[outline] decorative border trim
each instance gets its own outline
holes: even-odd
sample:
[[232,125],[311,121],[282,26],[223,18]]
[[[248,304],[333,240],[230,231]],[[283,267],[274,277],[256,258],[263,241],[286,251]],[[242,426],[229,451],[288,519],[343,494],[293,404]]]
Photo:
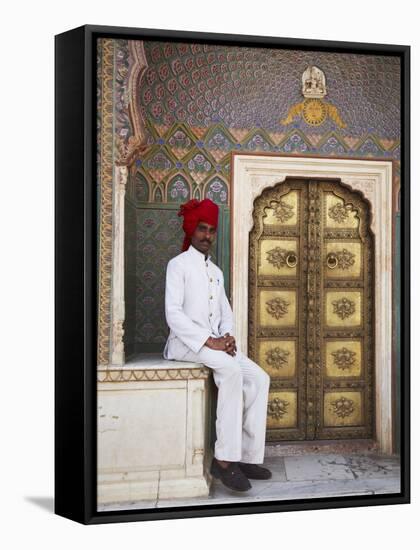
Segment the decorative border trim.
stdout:
[[124,369],[100,368],[97,372],[97,383],[109,382],[113,383],[118,382],[159,381],[187,380],[192,379],[208,379],[211,370],[203,366],[198,368],[189,368],[147,369]]
[[101,121],[100,144],[100,176],[99,186],[100,190],[99,239],[98,302],[98,327],[97,358],[98,364],[108,364],[110,357],[111,297],[112,258],[113,207],[112,203],[113,185],[113,138],[114,134],[113,123],[114,118],[113,108],[114,52],[115,40],[102,38],[97,40],[102,48],[102,55],[101,62],[97,69],[98,76],[101,80],[101,88],[100,111],[98,115]]

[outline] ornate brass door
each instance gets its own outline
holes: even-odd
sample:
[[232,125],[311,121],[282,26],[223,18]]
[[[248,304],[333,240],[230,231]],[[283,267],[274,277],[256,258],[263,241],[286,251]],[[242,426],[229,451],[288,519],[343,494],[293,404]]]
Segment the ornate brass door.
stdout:
[[373,275],[373,236],[370,229],[370,208],[359,192],[351,191],[338,181],[328,181],[289,179],[266,190],[254,201],[254,226],[250,233],[249,278],[249,313],[248,353],[271,377],[267,422],[267,441],[357,438],[373,437],[374,432],[374,402]]

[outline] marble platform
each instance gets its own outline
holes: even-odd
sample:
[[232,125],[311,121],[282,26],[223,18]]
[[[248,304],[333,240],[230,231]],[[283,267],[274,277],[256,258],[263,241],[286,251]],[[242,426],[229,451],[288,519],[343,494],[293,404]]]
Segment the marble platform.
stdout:
[[145,354],[137,355],[135,360],[127,362],[124,366],[100,366],[97,373],[98,407],[98,431],[97,435],[98,451],[98,487],[97,496],[99,504],[122,502],[137,500],[147,500],[153,503],[159,498],[177,498],[208,497],[210,481],[207,473],[209,441],[209,370],[201,364],[166,360],[159,354]]

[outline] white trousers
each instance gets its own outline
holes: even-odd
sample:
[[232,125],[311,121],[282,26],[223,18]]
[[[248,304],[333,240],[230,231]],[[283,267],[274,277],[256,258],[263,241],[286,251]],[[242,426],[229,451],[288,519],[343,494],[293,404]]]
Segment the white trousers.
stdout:
[[215,383],[218,388],[218,395],[216,415],[216,438],[214,455],[217,459],[235,462],[239,461],[256,464],[262,464],[264,460],[267,409],[270,378],[262,368],[238,350],[235,356],[231,356],[224,351],[216,350],[204,346],[197,354],[190,350],[181,357],[175,357],[175,360],[188,361],[202,363],[212,370]]

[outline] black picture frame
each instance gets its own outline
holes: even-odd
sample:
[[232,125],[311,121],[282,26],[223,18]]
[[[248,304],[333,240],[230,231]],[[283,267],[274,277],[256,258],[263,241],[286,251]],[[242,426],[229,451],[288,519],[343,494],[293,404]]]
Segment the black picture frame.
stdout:
[[[84,524],[136,521],[351,507],[410,503],[410,497],[410,50],[410,46],[314,40],[104,26],[86,25],[55,36],[55,328],[55,513]],[[401,64],[401,287],[400,292],[401,316],[400,332],[401,336],[401,410],[400,419],[401,493],[325,498],[184,507],[126,510],[119,512],[98,512],[96,505],[96,409],[97,405],[96,386],[97,291],[96,196],[96,38],[146,39],[249,46],[264,46],[333,52],[399,56]]]

